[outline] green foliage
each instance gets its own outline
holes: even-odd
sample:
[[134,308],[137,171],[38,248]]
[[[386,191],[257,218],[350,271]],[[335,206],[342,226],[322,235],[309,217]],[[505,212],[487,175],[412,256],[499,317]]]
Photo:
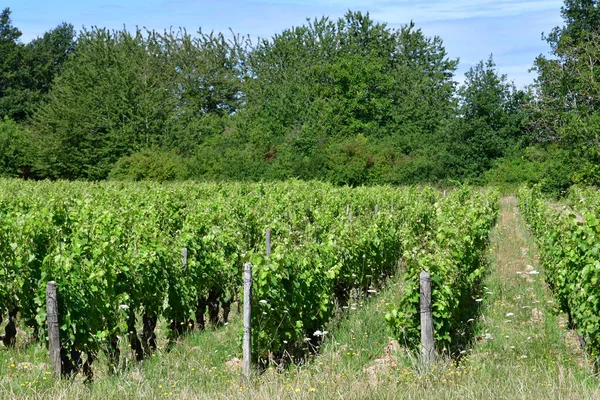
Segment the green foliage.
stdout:
[[575,163],[570,152],[555,146],[542,146],[538,145],[528,147],[522,150],[516,149],[494,163],[493,167],[483,175],[483,183],[499,186],[505,190],[514,190],[523,184],[539,184],[541,191],[549,195],[560,196],[573,182],[573,171],[582,167]]
[[[76,34],[72,24],[62,23],[52,30],[45,32],[43,36],[37,38],[26,44],[22,50],[22,64],[21,69],[23,76],[20,90],[21,94],[19,97],[26,98],[25,102],[21,104],[22,110],[18,119],[27,119],[34,115],[35,111],[48,101],[50,90],[55,78],[60,75],[65,63],[76,49]],[[14,107],[20,106],[15,103]]]
[[538,74],[535,84],[537,101],[531,104],[531,127],[535,139],[541,142],[555,143],[570,151],[581,169],[574,170],[573,180],[595,184],[600,181],[598,170],[593,166],[597,163],[598,133],[600,127],[600,4],[596,0],[566,0],[561,12],[566,25],[555,28],[546,39],[552,50],[552,58],[540,55],[534,63]]
[[27,129],[6,117],[0,121],[0,176],[9,177],[14,177],[27,175],[31,160],[28,153],[29,139]]
[[[457,289],[470,296],[481,272],[480,253],[496,209],[490,202],[498,199],[465,189],[445,200],[431,188],[336,188],[328,184],[309,182],[242,184],[173,184],[105,182],[101,184],[6,181],[0,181],[0,275],[9,279],[0,280],[0,312],[18,308],[24,321],[45,337],[44,286],[49,279],[58,282],[61,340],[63,347],[93,355],[104,349],[115,364],[114,345],[117,335],[127,335],[134,350],[137,336],[126,332],[135,331],[137,318],[155,322],[160,315],[169,321],[172,340],[195,326],[204,327],[206,311],[214,323],[221,306],[225,322],[229,305],[240,296],[243,262],[251,261],[254,271],[253,329],[255,356],[261,361],[321,343],[318,331],[324,331],[339,304],[353,308],[351,293],[379,290],[387,277],[397,272],[400,256],[408,257],[407,279],[410,283],[415,268],[429,268],[434,275],[438,332],[445,339],[447,323],[456,320],[458,308],[466,303],[453,304]],[[268,258],[264,252],[264,231],[271,228],[272,252]],[[414,304],[412,294],[405,302],[407,316],[411,315]],[[182,247],[187,248],[187,264],[181,262]],[[465,267],[460,274],[456,268],[462,263]]]
[[169,110],[175,106],[169,99],[164,78],[160,73],[162,67],[156,57],[161,50],[155,34],[149,34],[147,42],[139,30],[134,36],[124,31],[112,32],[102,29],[81,33],[78,42],[78,52],[68,62],[53,89],[50,102],[40,110],[35,119],[32,130],[37,139],[38,151],[38,173],[41,177],[102,179],[106,177],[115,162],[120,158],[142,148],[159,144]]
[[431,238],[427,240],[417,240],[404,250],[403,257],[406,263],[404,278],[406,285],[405,292],[399,307],[392,309],[384,316],[400,338],[416,344],[420,337],[420,296],[419,275],[424,269],[431,274],[432,284],[432,305],[436,345],[441,349],[456,349],[457,345],[469,338],[469,332],[465,332],[467,320],[473,316],[477,307],[476,297],[481,295],[481,286],[486,264],[484,259],[487,246],[489,233],[497,218],[499,207],[497,192],[481,193],[475,192],[467,188],[462,188],[446,198],[437,202],[431,212],[418,220],[421,233],[417,238]]
[[32,129],[36,139],[37,151],[37,172],[40,177],[65,178],[105,179],[119,158],[149,147],[180,148],[189,154],[206,133],[210,135],[220,131],[220,119],[236,110],[238,88],[233,83],[238,79],[234,69],[238,65],[234,45],[229,45],[222,36],[207,35],[199,32],[199,38],[193,39],[186,32],[163,34],[138,30],[133,34],[126,31],[110,31],[103,28],[82,32],[78,40],[77,51],[67,62],[51,93],[51,99],[36,115]]
[[108,180],[121,180],[132,181],[147,180],[161,182],[186,179],[189,174],[185,160],[175,152],[149,149],[144,150],[122,158],[117,161],[108,176]]
[[600,356],[600,294],[598,288],[600,265],[598,258],[600,238],[600,226],[597,215],[598,193],[595,189],[580,193],[577,207],[584,215],[579,216],[567,210],[561,211],[547,205],[538,188],[528,189],[523,187],[519,192],[519,206],[536,237],[541,253],[541,261],[546,273],[547,280],[555,295],[562,310],[568,314],[569,320],[585,340],[587,350],[595,357]]
[[12,102],[10,99],[15,89],[15,82],[18,78],[20,63],[20,46],[18,41],[22,33],[17,28],[12,25],[10,18],[11,12],[9,8],[5,8],[0,15],[0,119],[6,116],[13,117]]
[[[9,8],[2,11],[0,23],[0,113],[31,124],[29,144],[33,178],[105,180],[121,159],[151,147],[184,156],[192,177],[201,180],[248,180],[318,179],[340,185],[437,183],[455,180],[471,182],[544,182],[548,191],[559,192],[571,182],[600,184],[596,133],[600,125],[598,110],[598,1],[566,1],[563,11],[566,25],[547,36],[554,58],[538,57],[534,66],[538,73],[534,93],[516,89],[506,76],[498,73],[492,57],[473,66],[466,74],[465,84],[458,89],[453,77],[459,60],[449,59],[440,37],[428,37],[412,23],[395,29],[372,20],[368,14],[349,11],[336,21],[323,16],[254,43],[246,37],[201,32],[191,35],[184,30],[159,32],[94,29],[81,32],[76,40],[73,26],[64,23],[27,44],[19,43],[20,31],[11,24]],[[537,152],[557,155],[541,162],[526,160]],[[519,174],[519,165],[526,166],[533,175]],[[534,144],[519,161],[523,149]],[[581,162],[563,164],[570,158]],[[565,165],[575,168],[569,174]]]
[[450,175],[457,178],[472,177],[477,177],[490,168],[495,160],[504,156],[512,149],[523,144],[523,122],[526,116],[521,107],[527,103],[530,96],[526,93],[515,88],[514,84],[507,81],[506,75],[499,75],[491,55],[487,62],[482,61],[467,71],[465,84],[458,90],[459,106],[457,111],[458,117],[450,121],[444,130],[447,131],[447,146],[448,157],[443,161],[450,170]]
[[[326,148],[332,150],[327,162],[332,168],[333,180],[337,182],[357,181],[364,182],[373,178],[344,176],[339,172],[346,167],[354,170],[350,175],[363,174],[355,169],[363,169],[363,160],[348,154],[353,146],[364,147],[364,138],[375,146],[380,139],[388,138],[395,148],[408,152],[423,146],[425,135],[431,135],[452,111],[454,83],[452,79],[457,61],[448,59],[440,37],[428,38],[411,24],[395,30],[374,22],[366,15],[356,12],[350,12],[335,22],[325,18],[310,21],[301,27],[286,30],[269,40],[262,40],[248,55],[247,64],[251,75],[244,88],[247,104],[240,114],[243,132],[250,142],[272,154],[273,148],[278,149],[275,157],[267,161],[275,167],[278,155],[297,154],[300,159],[313,159]],[[323,171],[319,177],[329,176]]]
[[369,144],[364,136],[358,134],[358,136],[341,141],[331,145],[328,150],[327,155],[328,158],[327,163],[329,171],[328,180],[334,183],[353,186],[377,182],[375,163],[375,149]]
[[60,72],[65,62],[74,50],[75,46],[75,32],[73,26],[64,23],[27,44],[23,44],[19,40],[21,33],[17,28],[12,26],[10,18],[10,9],[6,8],[0,16],[0,118],[7,116],[16,121],[21,122],[29,118],[39,106],[45,102],[53,80]]

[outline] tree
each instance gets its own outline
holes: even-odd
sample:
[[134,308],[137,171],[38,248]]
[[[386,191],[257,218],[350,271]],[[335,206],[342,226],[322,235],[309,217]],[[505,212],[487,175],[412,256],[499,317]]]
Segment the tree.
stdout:
[[7,7],[0,15],[0,117],[7,116],[16,121],[21,122],[27,120],[42,103],[46,101],[48,92],[55,77],[59,74],[64,63],[75,48],[75,32],[73,26],[64,23],[27,44],[19,42],[21,33],[17,28],[12,26],[10,18],[10,11]]
[[236,114],[244,104],[244,95],[242,89],[242,76],[243,72],[242,61],[245,55],[246,38],[235,35],[229,40],[221,33],[204,33],[200,29],[194,37],[184,30],[177,32],[166,32],[159,36],[164,55],[161,61],[165,63],[164,70],[170,71],[168,75],[170,91],[176,98],[178,115],[170,120],[172,126],[169,131],[171,135],[163,141],[165,145],[176,148],[183,154],[190,155],[196,146],[208,137],[221,133],[228,125],[230,117]]
[[118,159],[148,148],[165,148],[191,152],[200,142],[202,133],[215,134],[223,129],[220,119],[235,113],[240,102],[238,95],[240,83],[235,45],[229,46],[222,35],[207,35],[200,32],[196,40],[183,31],[178,34],[136,30],[134,33],[95,28],[81,33],[78,40],[77,50],[67,61],[49,93],[50,100],[35,116],[32,127],[37,149],[36,171],[40,177],[78,179],[105,179]]
[[126,31],[109,31],[105,29],[94,29],[81,33],[78,42],[78,51],[68,60],[50,92],[49,102],[36,114],[32,127],[37,149],[37,172],[41,177],[78,179],[105,179],[117,159],[146,147],[159,146],[161,136],[166,128],[165,122],[175,106],[174,100],[167,90],[166,80],[161,74],[160,47],[155,34],[149,33],[146,39],[139,30],[133,35]]
[[0,121],[0,176],[5,177],[27,177],[31,161],[27,150],[29,137],[26,129],[22,126],[11,120],[7,116]]
[[508,81],[507,76],[499,73],[491,55],[486,62],[481,61],[466,72],[465,77],[465,84],[460,87],[458,91],[459,104],[456,117],[447,127],[448,158],[445,162],[455,178],[476,177],[491,167],[494,160],[503,156],[515,146],[524,146],[524,122],[526,115],[522,107],[529,102],[530,96],[524,91],[516,89],[513,83]]
[[59,76],[66,62],[76,48],[76,33],[72,24],[62,23],[52,30],[45,32],[43,36],[35,39],[24,46],[22,50],[23,55],[21,68],[26,72],[21,84],[21,89],[28,101],[24,107],[22,118],[32,116],[36,109],[47,101],[48,94],[55,77]]
[[[308,21],[305,25],[286,30],[270,39],[262,40],[249,52],[247,62],[248,73],[245,79],[246,107],[241,111],[239,129],[247,133],[248,141],[261,150],[266,163],[278,170],[283,155],[293,154],[302,159],[318,158],[323,148],[338,149],[328,143],[341,142],[361,135],[371,142],[393,137],[392,144],[397,152],[411,152],[428,142],[434,142],[434,133],[453,110],[454,72],[458,61],[448,58],[440,37],[428,38],[411,23],[398,30],[391,29],[370,19],[369,15],[358,12],[350,12],[335,22],[325,18]],[[344,160],[333,153],[331,159]]]
[[6,116],[13,117],[19,112],[14,110],[14,99],[21,73],[19,68],[21,64],[21,50],[22,46],[19,42],[19,39],[22,34],[17,28],[12,25],[10,17],[11,12],[9,8],[5,8],[0,15],[0,118]]
[[537,141],[544,143],[556,143],[572,152],[573,157],[581,160],[579,170],[574,172],[573,179],[596,184],[600,183],[600,104],[600,2],[596,0],[566,0],[562,10],[565,25],[554,29],[546,38],[551,47],[552,59],[541,55],[535,61],[535,69],[538,74],[535,84],[537,99],[532,108],[531,126]]

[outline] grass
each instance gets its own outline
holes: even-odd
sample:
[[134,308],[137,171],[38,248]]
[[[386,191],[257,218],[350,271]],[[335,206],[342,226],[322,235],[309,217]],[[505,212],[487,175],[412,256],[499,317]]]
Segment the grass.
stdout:
[[481,315],[474,316],[475,340],[461,360],[439,359],[428,372],[419,373],[414,352],[391,338],[383,316],[390,306],[398,301],[402,288],[402,281],[396,277],[379,295],[352,300],[346,313],[330,326],[317,355],[289,367],[280,372],[270,369],[248,381],[241,379],[238,358],[242,358],[239,340],[241,332],[240,318],[234,315],[230,324],[218,330],[210,329],[185,336],[169,353],[163,352],[139,364],[131,362],[126,369],[116,375],[108,375],[105,369],[96,366],[96,380],[92,385],[85,387],[79,378],[72,382],[56,381],[50,376],[46,350],[37,345],[23,346],[17,350],[0,349],[0,398],[78,398],[120,399],[173,397],[182,399],[215,398],[382,399],[395,398],[418,399],[589,399],[600,398],[599,380],[592,373],[591,363],[580,348],[575,334],[566,329],[566,319],[557,308],[539,270],[535,245],[516,209],[516,199],[508,197],[502,200],[500,219],[492,234],[489,256],[490,270],[485,282],[486,293],[482,298]]

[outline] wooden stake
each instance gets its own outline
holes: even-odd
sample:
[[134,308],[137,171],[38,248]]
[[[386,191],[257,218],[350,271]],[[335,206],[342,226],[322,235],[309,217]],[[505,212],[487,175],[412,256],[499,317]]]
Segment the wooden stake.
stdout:
[[252,292],[252,263],[244,263],[244,301],[243,305],[244,309],[243,316],[244,314],[243,345],[243,352],[242,375],[246,378],[250,378],[251,374],[252,337],[251,318]]
[[426,366],[432,363],[434,359],[434,336],[432,310],[431,287],[431,280],[430,273],[426,271],[422,271],[420,274],[420,308],[421,330],[421,335],[422,355],[423,361]]
[[58,317],[57,289],[55,280],[47,283],[46,295],[47,320],[49,343],[49,349],[50,363],[56,377],[60,377],[62,373],[62,369],[60,351],[59,318]]
[[266,231],[266,256],[269,257],[271,253],[271,232],[270,228],[267,228]]

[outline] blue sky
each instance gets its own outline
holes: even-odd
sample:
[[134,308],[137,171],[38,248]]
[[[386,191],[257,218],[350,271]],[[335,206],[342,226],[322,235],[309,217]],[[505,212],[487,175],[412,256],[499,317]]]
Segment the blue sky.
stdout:
[[13,24],[23,32],[22,40],[26,42],[63,22],[72,23],[76,28],[98,26],[119,29],[125,25],[128,29],[137,26],[160,30],[183,27],[192,32],[201,27],[205,31],[213,30],[226,32],[231,28],[234,32],[253,36],[268,37],[289,27],[303,24],[307,17],[329,16],[336,19],[349,9],[369,12],[374,20],[387,23],[392,27],[398,27],[412,20],[429,36],[437,35],[442,38],[450,56],[461,60],[456,80],[462,81],[464,72],[471,66],[493,54],[499,69],[519,86],[531,83],[535,76],[527,72],[537,55],[548,52],[549,47],[541,38],[541,32],[548,33],[553,27],[561,24],[560,9],[563,0],[401,0],[397,1],[383,0],[257,0],[253,1],[231,0],[133,0],[127,1],[105,0],[54,0],[9,0],[2,6],[11,8]]

